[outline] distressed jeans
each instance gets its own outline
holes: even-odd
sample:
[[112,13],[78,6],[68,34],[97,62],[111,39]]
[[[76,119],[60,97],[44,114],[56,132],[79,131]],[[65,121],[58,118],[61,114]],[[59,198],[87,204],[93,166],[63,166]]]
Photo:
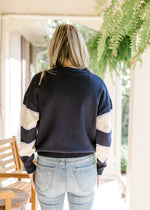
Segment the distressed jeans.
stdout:
[[70,210],[92,210],[93,203],[95,196],[95,192],[97,184],[97,171],[95,154],[91,154],[89,155],[80,157],[70,158],[61,158],[47,157],[39,155],[38,154],[37,163],[34,180],[35,179],[36,190],[41,209],[42,210],[63,210],[65,194],[67,192],[67,196]]

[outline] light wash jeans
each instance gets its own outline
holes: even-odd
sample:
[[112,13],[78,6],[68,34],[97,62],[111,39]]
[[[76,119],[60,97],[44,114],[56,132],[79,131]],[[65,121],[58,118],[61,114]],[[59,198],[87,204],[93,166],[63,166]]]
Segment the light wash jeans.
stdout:
[[37,165],[35,173],[35,180],[36,190],[39,202],[42,210],[63,210],[64,201],[65,193],[67,193],[68,201],[70,210],[91,210],[95,196],[95,192],[97,184],[97,170],[96,163],[95,154],[91,154],[89,155],[80,157],[70,158],[61,158],[47,157],[38,155],[37,161]]

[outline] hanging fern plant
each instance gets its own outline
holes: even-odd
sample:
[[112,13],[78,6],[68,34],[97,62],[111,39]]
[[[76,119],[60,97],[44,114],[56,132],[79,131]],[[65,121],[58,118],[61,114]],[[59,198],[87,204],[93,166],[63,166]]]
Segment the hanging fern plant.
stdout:
[[[141,59],[141,55],[148,46],[150,46],[150,0],[125,0],[121,1],[117,0],[112,0],[110,6],[106,10],[104,14],[104,18],[102,27],[100,32],[97,32],[93,38],[87,44],[89,51],[91,55],[91,59],[95,57],[97,60],[96,65],[93,61],[91,64],[93,70],[97,68],[99,73],[103,76],[106,70],[107,64],[111,73],[114,69],[117,72],[123,69],[128,68],[134,63],[134,64]],[[97,3],[101,0],[97,0]],[[132,51],[132,57],[130,56]]]
[[117,48],[117,56],[113,56],[113,52],[112,49],[109,48],[109,42],[111,38],[111,36],[109,36],[106,38],[105,45],[102,55],[99,61],[95,62],[97,59],[97,52],[99,37],[103,36],[102,35],[100,32],[96,32],[92,39],[91,39],[86,43],[87,45],[90,56],[90,67],[94,72],[98,74],[102,77],[104,77],[108,65],[109,67],[110,72],[113,72],[114,69],[118,75],[119,73],[118,69],[126,70],[124,69],[130,68],[130,64],[129,64],[131,57],[130,38],[129,36],[125,36],[123,40],[122,40]]

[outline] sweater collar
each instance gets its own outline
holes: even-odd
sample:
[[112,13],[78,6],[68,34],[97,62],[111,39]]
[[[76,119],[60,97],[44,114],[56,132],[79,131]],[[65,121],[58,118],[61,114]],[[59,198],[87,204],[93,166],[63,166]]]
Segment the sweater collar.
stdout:
[[60,66],[55,68],[56,69],[64,71],[75,72],[81,72],[85,70],[88,70],[88,68],[86,67],[82,69],[81,68],[69,67],[64,67]]

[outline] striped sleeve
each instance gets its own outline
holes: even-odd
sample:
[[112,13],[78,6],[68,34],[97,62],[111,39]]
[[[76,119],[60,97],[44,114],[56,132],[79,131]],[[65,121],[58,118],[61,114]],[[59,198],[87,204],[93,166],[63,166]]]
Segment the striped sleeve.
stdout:
[[104,169],[107,165],[107,160],[110,154],[111,143],[112,139],[111,138],[112,128],[111,124],[112,120],[112,101],[108,92],[106,85],[104,84],[101,92],[100,97],[98,108],[97,116],[96,121],[96,150],[97,166],[97,170],[99,175],[102,175]]
[[20,131],[21,135],[20,134],[21,139],[19,153],[21,159],[27,172],[28,173],[32,173],[35,169],[36,166],[34,165],[33,161],[34,157],[35,147],[34,147],[36,139],[37,131],[37,126],[39,118],[38,102],[37,97],[38,89],[36,75],[32,78],[32,79],[25,93],[23,100],[21,111],[21,127]]

